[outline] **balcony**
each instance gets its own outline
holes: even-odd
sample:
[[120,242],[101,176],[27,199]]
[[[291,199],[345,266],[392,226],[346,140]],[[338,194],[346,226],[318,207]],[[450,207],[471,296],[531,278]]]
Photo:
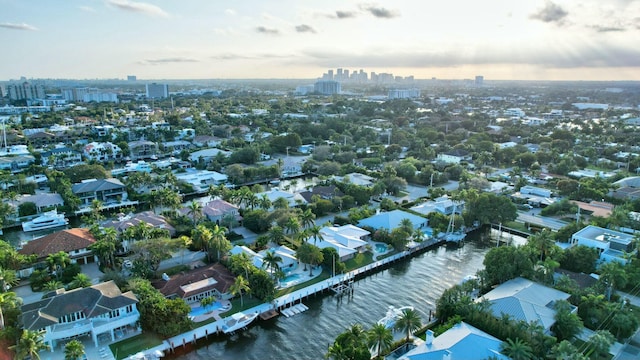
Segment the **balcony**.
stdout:
[[50,329],[46,334],[44,338],[45,341],[52,340],[61,339],[70,337],[89,332],[93,329],[90,320],[84,320],[70,323],[54,325]]

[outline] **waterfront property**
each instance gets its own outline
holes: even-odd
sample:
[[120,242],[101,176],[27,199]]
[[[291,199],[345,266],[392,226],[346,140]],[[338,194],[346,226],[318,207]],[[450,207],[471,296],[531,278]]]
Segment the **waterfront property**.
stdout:
[[425,341],[413,349],[401,356],[398,360],[431,360],[454,359],[486,359],[490,358],[495,359],[506,360],[509,358],[499,353],[502,341],[464,322],[460,322],[434,339],[434,332],[428,329]]
[[[113,228],[119,233],[124,233],[129,228],[142,223],[154,228],[164,229],[168,231],[171,237],[175,236],[176,230],[171,224],[170,225],[164,216],[155,214],[153,211],[145,211],[137,214],[132,213],[125,215],[120,213],[117,220],[110,220],[102,223],[102,226],[106,228]],[[128,252],[131,244],[133,240],[123,239],[122,244],[124,252]]]
[[189,170],[188,172],[176,174],[177,179],[186,183],[190,184],[197,193],[203,193],[207,192],[210,186],[215,186],[227,183],[227,175],[219,173],[215,171],[203,170]]
[[109,281],[86,288],[81,288],[68,291],[61,289],[57,290],[54,296],[46,298],[40,301],[22,306],[22,314],[21,321],[25,329],[37,331],[45,330],[43,341],[48,344],[53,351],[57,345],[64,341],[90,335],[96,347],[99,346],[99,336],[106,333],[113,342],[126,328],[135,328],[139,317],[139,313],[136,306],[139,299],[130,291],[123,294],[113,281]]
[[31,267],[20,270],[19,275],[22,277],[28,277],[33,271],[35,266],[46,261],[47,256],[62,251],[69,254],[70,258],[73,263],[84,264],[95,262],[95,257],[89,248],[96,240],[87,228],[74,228],[56,232],[28,242],[18,252],[24,255],[36,255],[36,263]]
[[361,220],[357,226],[368,227],[378,230],[377,229],[383,228],[390,232],[396,228],[400,227],[401,223],[404,219],[410,220],[415,230],[416,229],[421,229],[427,226],[427,219],[402,210],[394,210],[387,212],[381,212],[368,218]]
[[[342,226],[330,226],[324,227],[320,230],[321,238],[315,245],[321,248],[331,247],[337,250],[340,261],[345,261],[353,257],[358,253],[366,250],[368,243],[366,239],[370,234],[370,232],[349,224]],[[311,240],[315,241],[315,239],[309,239]]]
[[253,265],[258,268],[263,268],[264,261],[263,260],[269,251],[282,259],[278,262],[278,267],[286,273],[288,273],[296,269],[298,265],[298,261],[296,257],[296,252],[284,245],[263,250],[257,253],[245,246],[240,246],[236,245],[231,249],[230,254],[233,255],[241,253],[247,254],[252,260]]
[[600,262],[618,261],[626,265],[627,261],[626,254],[633,253],[638,250],[634,248],[633,241],[633,235],[628,234],[591,225],[590,225],[571,235],[571,245],[581,245],[597,249],[599,254],[599,258]]
[[451,199],[446,195],[430,200],[418,205],[412,207],[410,209],[423,215],[427,215],[433,212],[438,212],[444,215],[450,215],[455,212],[457,214],[462,214],[464,207],[464,201],[455,201]]
[[163,273],[162,279],[153,282],[152,285],[160,291],[166,298],[181,298],[189,304],[196,303],[205,298],[210,297],[214,297],[227,300],[233,296],[229,294],[230,287],[234,283],[235,278],[231,272],[219,262],[205,267],[195,269],[183,274],[178,274],[170,277]]
[[81,206],[90,206],[93,200],[98,200],[105,204],[113,202],[119,202],[122,200],[126,200],[128,196],[125,186],[120,180],[113,178],[108,179],[89,179],[72,185],[72,191],[81,201]]
[[[517,321],[524,321],[525,323],[536,322],[543,326],[547,334],[551,333],[551,328],[555,322],[555,316],[556,312],[554,306],[557,301],[563,300],[568,301],[570,294],[551,288],[539,284],[523,278],[515,278],[500,285],[477,300],[478,301],[489,301],[491,310],[496,317],[500,317],[504,314],[508,315],[513,319]],[[577,312],[577,307],[572,307],[572,312]]]

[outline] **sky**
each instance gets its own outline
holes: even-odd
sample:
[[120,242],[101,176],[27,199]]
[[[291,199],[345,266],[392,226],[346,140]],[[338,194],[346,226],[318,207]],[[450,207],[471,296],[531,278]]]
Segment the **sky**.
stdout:
[[415,77],[419,79],[460,79],[483,75],[486,80],[640,80],[640,0],[395,0],[391,1],[311,0],[57,0],[0,0],[0,42],[2,49],[0,64],[0,80],[26,78],[72,78],[76,79],[123,78],[134,74],[140,79],[176,79],[317,78],[329,69],[340,68]]

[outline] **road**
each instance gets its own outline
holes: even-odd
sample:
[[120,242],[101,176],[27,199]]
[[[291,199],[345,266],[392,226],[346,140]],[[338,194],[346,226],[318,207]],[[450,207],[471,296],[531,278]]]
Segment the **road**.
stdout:
[[516,221],[524,223],[529,223],[531,224],[549,228],[556,231],[568,224],[567,222],[551,218],[533,214],[533,216],[531,211],[518,211],[518,216]]

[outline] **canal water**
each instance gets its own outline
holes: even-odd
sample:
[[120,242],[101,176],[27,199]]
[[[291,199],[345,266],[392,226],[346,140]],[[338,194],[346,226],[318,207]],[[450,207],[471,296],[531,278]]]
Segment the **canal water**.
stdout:
[[266,321],[259,320],[247,329],[231,336],[213,336],[194,345],[189,344],[186,349],[177,348],[175,353],[167,358],[192,360],[209,359],[322,359],[334,338],[354,323],[361,323],[366,330],[384,316],[389,306],[401,306],[412,305],[422,316],[423,322],[427,322],[430,311],[435,312],[435,302],[445,290],[483,267],[483,259],[488,250],[496,245],[494,234],[487,231],[469,234],[463,246],[455,248],[440,246],[415,257],[395,264],[384,270],[357,281],[352,295],[335,296],[327,292],[302,301],[310,310],[288,318],[282,316]]

